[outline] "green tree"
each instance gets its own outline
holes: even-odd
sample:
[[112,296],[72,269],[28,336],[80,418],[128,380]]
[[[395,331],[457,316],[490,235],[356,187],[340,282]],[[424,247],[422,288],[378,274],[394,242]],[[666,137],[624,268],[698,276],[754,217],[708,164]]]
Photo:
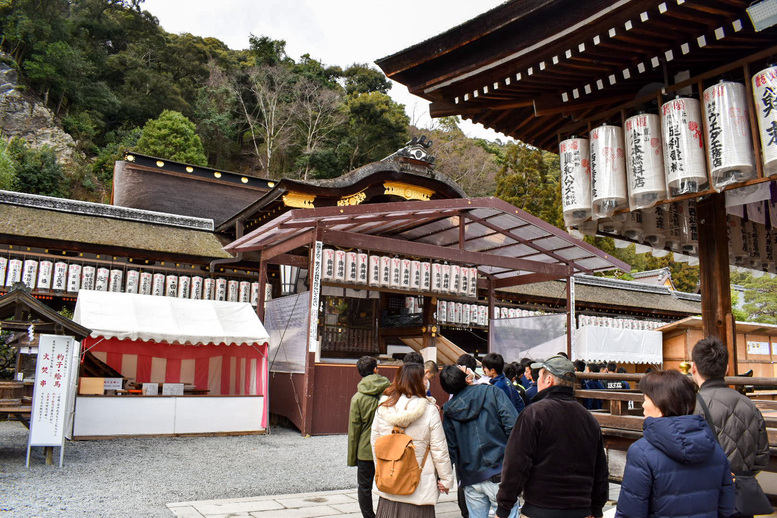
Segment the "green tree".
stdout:
[[[777,279],[772,279],[768,274],[757,278],[748,273],[731,273],[731,283],[742,285],[745,289],[742,311],[745,321],[777,324]],[[738,320],[741,315],[736,314]]]
[[266,36],[256,36],[251,34],[249,38],[249,52],[253,57],[255,66],[273,66],[288,62],[290,59],[287,55],[285,50],[286,42],[283,40],[274,40]]
[[61,166],[57,161],[56,153],[52,148],[45,146],[39,149],[33,149],[20,139],[14,137],[8,145],[8,152],[16,165],[15,177],[12,190],[32,194],[61,197],[66,194],[67,182]]
[[400,149],[409,139],[409,119],[404,110],[404,106],[395,102],[386,94],[379,92],[370,92],[349,96],[346,103],[349,114],[348,139],[346,144],[350,157],[347,166],[348,170],[354,169],[368,163],[382,159]]
[[380,71],[371,67],[365,63],[356,63],[346,68],[343,74],[345,85],[346,93],[350,95],[373,92],[379,92],[387,95],[391,87],[391,81]]
[[106,138],[108,142],[103,148],[99,149],[98,153],[92,165],[92,173],[105,185],[109,187],[112,183],[115,162],[123,159],[124,152],[136,148],[139,139],[142,134],[142,129],[135,127],[130,128],[123,128],[110,132]]
[[16,164],[9,150],[9,141],[0,135],[0,190],[12,190],[14,186],[16,175]]
[[158,118],[147,122],[143,129],[135,150],[139,153],[171,160],[203,166],[207,164],[202,142],[196,131],[195,125],[181,113],[165,109]]

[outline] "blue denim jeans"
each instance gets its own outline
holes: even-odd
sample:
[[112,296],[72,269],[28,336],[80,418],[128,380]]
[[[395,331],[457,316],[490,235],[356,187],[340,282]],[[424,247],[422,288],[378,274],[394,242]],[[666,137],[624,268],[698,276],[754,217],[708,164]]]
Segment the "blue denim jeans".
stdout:
[[[466,486],[464,489],[464,493],[470,518],[488,518],[491,508],[495,511],[497,506],[496,497],[499,488],[499,484],[487,480],[482,482]],[[510,513],[509,518],[515,518],[520,508],[520,499]]]

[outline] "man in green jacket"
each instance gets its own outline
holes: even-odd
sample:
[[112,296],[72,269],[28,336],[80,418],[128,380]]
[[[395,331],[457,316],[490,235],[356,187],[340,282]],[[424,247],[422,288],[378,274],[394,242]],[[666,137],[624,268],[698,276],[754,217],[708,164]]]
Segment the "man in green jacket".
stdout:
[[348,437],[348,466],[357,466],[358,499],[363,518],[376,518],[373,510],[371,493],[375,472],[375,468],[370,441],[371,428],[380,397],[386,388],[390,385],[390,381],[385,377],[377,374],[377,360],[369,356],[363,356],[358,361],[356,367],[362,378],[357,387],[357,391],[352,398],[350,407]]

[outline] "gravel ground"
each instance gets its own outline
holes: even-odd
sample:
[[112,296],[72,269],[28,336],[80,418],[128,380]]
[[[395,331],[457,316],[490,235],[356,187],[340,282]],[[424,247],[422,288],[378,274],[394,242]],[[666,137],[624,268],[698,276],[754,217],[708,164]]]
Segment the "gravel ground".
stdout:
[[65,448],[64,467],[58,469],[59,449],[54,449],[55,465],[46,466],[42,447],[34,447],[29,470],[25,465],[28,430],[18,422],[0,420],[0,518],[97,517],[170,518],[174,515],[164,505],[174,502],[243,497],[354,488],[356,484],[356,468],[346,467],[347,439],[346,435],[304,438],[295,430],[273,427],[270,434],[256,436],[142,438],[68,442]]

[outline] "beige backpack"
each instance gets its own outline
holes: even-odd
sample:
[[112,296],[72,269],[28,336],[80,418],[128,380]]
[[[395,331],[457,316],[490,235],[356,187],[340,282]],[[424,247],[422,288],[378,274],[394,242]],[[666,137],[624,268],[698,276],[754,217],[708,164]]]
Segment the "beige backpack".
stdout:
[[422,470],[429,452],[428,447],[420,467],[417,461],[412,437],[405,434],[403,429],[395,426],[390,434],[378,437],[375,442],[375,480],[377,488],[382,492],[395,495],[411,495],[419,484]]

